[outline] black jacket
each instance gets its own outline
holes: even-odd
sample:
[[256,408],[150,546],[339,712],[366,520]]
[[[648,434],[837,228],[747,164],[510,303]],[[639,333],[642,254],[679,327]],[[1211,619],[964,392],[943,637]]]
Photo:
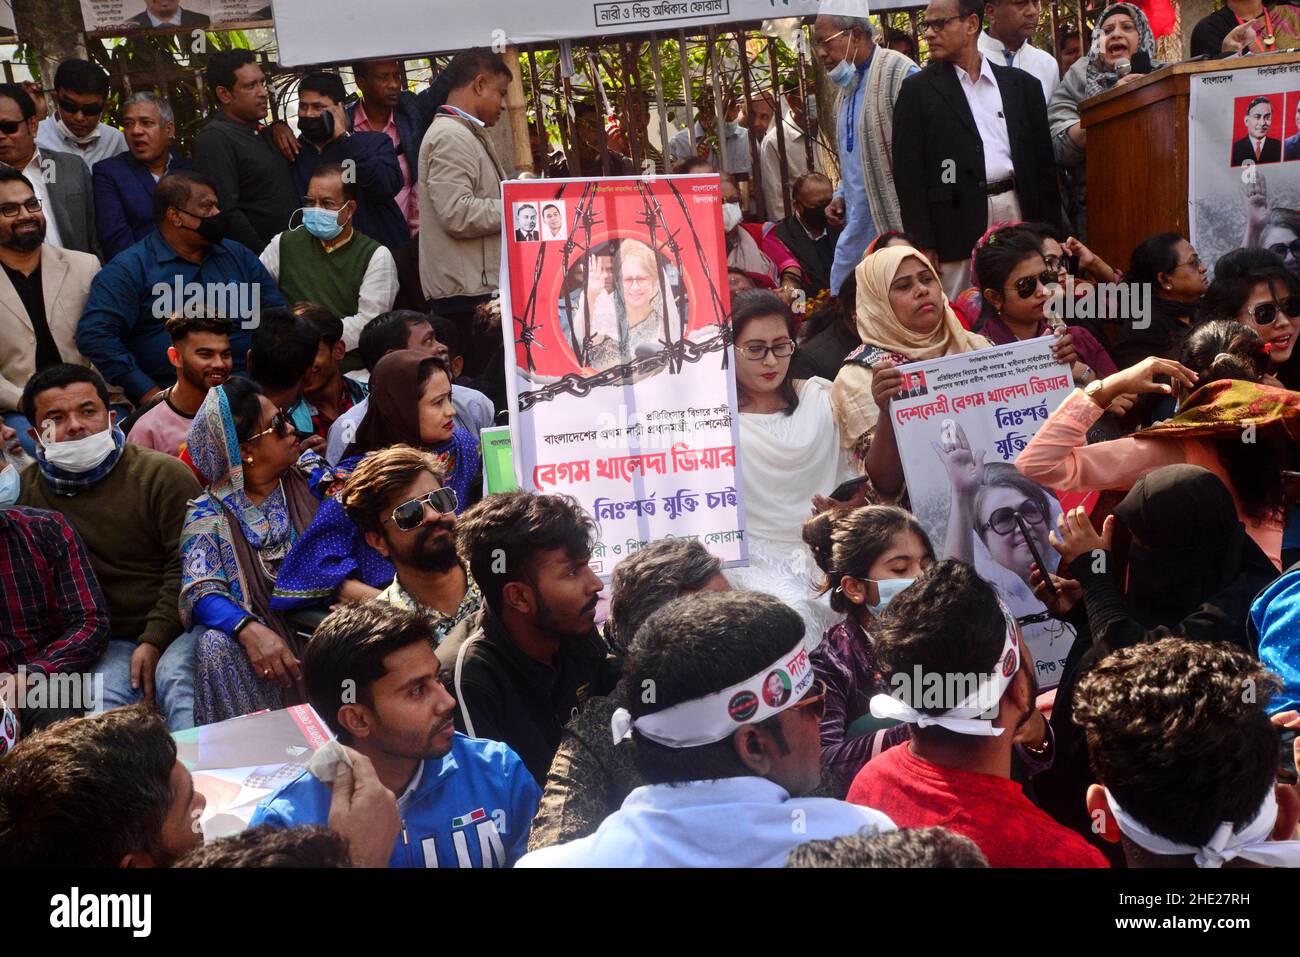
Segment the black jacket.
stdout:
[[622,661],[609,655],[605,641],[594,631],[588,637],[571,639],[564,643],[553,668],[525,655],[515,644],[496,615],[486,608],[481,615],[465,619],[437,647],[443,684],[456,699],[455,728],[471,736],[503,741],[517,753],[542,787],[567,723],[584,709],[589,698],[610,693],[617,681]]
[[[1233,144],[1231,160],[1231,165],[1235,167],[1248,163],[1255,163],[1254,148],[1251,140],[1248,136],[1237,140]],[[1282,145],[1281,140],[1271,137],[1265,137],[1258,162],[1262,164],[1280,162],[1282,157]]]
[[302,205],[291,166],[275,146],[270,137],[228,118],[223,111],[217,110],[195,140],[194,167],[214,181],[220,210],[228,215],[230,226],[228,236],[260,254],[273,237],[289,228],[291,215]]
[[[954,67],[946,61],[934,61],[904,81],[895,104],[892,147],[895,182],[905,231],[923,248],[936,248],[942,262],[966,259],[988,225],[983,143]],[[1002,96],[1016,181],[1016,191],[1024,220],[1059,225],[1061,209],[1055,164],[1041,84],[1030,74],[1017,69],[991,65]]]
[[792,213],[776,225],[774,232],[800,264],[804,277],[802,287],[809,296],[814,296],[829,287],[830,269],[833,264],[835,249],[841,231],[828,226],[822,241],[813,241],[795,213]]

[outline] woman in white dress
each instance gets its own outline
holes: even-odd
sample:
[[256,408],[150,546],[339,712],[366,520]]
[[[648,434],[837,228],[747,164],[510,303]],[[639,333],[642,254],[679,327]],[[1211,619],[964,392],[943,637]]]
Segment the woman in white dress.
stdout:
[[739,472],[743,490],[749,567],[729,569],[726,575],[735,587],[765,592],[783,600],[803,617],[806,627],[818,635],[838,619],[825,596],[816,596],[822,575],[802,537],[802,524],[809,516],[814,495],[827,496],[837,485],[856,474],[842,445],[830,403],[831,382],[817,377],[799,381],[789,378],[790,361],[795,349],[795,320],[788,306],[771,291],[748,290],[733,297],[732,325],[740,424]]

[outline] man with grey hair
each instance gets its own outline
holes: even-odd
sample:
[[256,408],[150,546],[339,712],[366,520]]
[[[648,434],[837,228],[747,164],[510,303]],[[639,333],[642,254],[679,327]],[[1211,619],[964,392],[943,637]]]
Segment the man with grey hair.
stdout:
[[158,181],[170,171],[192,168],[192,163],[172,150],[175,127],[173,111],[167,100],[151,92],[133,94],[126,102],[123,111],[123,125],[129,150],[95,164],[92,175],[93,180],[97,231],[105,262],[154,231],[153,194]]
[[[632,765],[628,748],[616,749],[609,729],[619,691],[609,696],[592,698],[583,711],[569,722],[551,766],[529,839],[529,851],[574,840],[594,832],[604,818],[619,808],[631,790],[645,783]],[[665,539],[655,541],[620,562],[614,569],[607,635],[611,645],[625,653],[640,627],[651,614],[678,597],[695,593],[730,591],[731,587],[721,570],[721,562],[698,541],[689,539]]]

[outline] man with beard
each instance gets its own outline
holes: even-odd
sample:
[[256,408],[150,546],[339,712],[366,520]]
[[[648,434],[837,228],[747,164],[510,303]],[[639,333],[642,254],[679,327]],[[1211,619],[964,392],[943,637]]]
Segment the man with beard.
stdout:
[[884,812],[901,828],[941,826],[974,840],[993,867],[1107,867],[1106,859],[1081,836],[1062,826],[1030,802],[1012,775],[1013,746],[1020,742],[1035,760],[1045,761],[1054,747],[1043,717],[1035,708],[1037,685],[1032,662],[1015,621],[1000,602],[994,589],[967,564],[949,559],[935,564],[889,604],[889,612],[873,635],[873,647],[891,695],[877,694],[871,701],[871,715],[911,724],[911,742],[890,748],[864,766],[853,782],[846,800]]
[[164,327],[172,342],[166,355],[178,374],[176,383],[164,390],[152,404],[138,412],[122,426],[129,441],[174,456],[179,456],[193,420],[210,389],[224,383],[231,373],[233,363],[230,342],[231,322],[225,319],[205,316],[189,317],[177,315],[169,319]]
[[486,608],[481,615],[461,622],[436,649],[444,679],[459,699],[455,724],[469,735],[504,741],[518,753],[539,784],[544,782],[567,721],[583,710],[591,697],[609,693],[618,679],[617,662],[593,626],[602,583],[589,566],[594,528],[591,520],[575,500],[567,496],[515,492],[489,496],[459,517],[457,524],[458,552],[483,593]]
[[[302,669],[310,702],[344,744],[371,760],[380,782],[396,796],[401,823],[389,867],[499,867],[511,865],[523,854],[540,792],[519,758],[506,744],[456,734],[451,716],[457,704],[438,678],[439,663],[429,642],[426,620],[418,614],[375,601],[336,610],[317,628],[303,658]],[[304,772],[257,807],[249,826],[289,827],[327,824],[331,789],[311,772]],[[326,779],[333,779],[334,765],[316,772]]]
[[370,455],[359,464],[340,493],[339,500],[351,520],[363,531],[367,543],[391,561],[396,571],[394,581],[377,598],[396,607],[421,613],[427,620],[434,643],[440,642],[455,626],[481,609],[482,594],[457,557],[454,537],[456,498],[454,490],[442,487],[444,476],[433,456],[406,445],[396,445]]
[[87,366],[91,364],[78,350],[74,340],[77,323],[100,263],[93,255],[46,244],[46,213],[30,180],[17,170],[0,165],[0,290],[0,301],[10,316],[0,324],[0,410],[5,424],[15,429],[28,454],[34,454],[34,442],[27,433],[32,424],[19,412],[22,388],[35,372],[66,361]]

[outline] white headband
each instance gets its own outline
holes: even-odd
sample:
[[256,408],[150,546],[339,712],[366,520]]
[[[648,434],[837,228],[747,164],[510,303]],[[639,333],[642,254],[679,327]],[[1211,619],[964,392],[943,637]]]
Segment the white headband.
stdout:
[[16,719],[3,700],[0,700],[0,757],[13,749],[17,742],[18,736],[18,729]]
[[1156,855],[1193,855],[1197,868],[1220,868],[1226,862],[1239,857],[1255,863],[1278,867],[1300,867],[1300,840],[1269,841],[1276,822],[1278,811],[1274,789],[1270,786],[1257,814],[1241,831],[1234,831],[1232,822],[1222,822],[1207,844],[1201,847],[1177,843],[1153,833],[1124,810],[1108,790],[1104,788],[1108,805],[1121,832],[1135,844]]
[[[956,706],[935,716],[916,709],[902,698],[887,694],[875,694],[870,701],[870,712],[876,718],[893,719],[920,727],[938,726],[957,733],[978,736],[1000,736],[1004,729],[995,726],[992,719],[981,715],[996,714],[997,705],[1020,667],[1020,636],[1014,617],[1002,606],[1007,625],[1005,641],[990,674],[976,676],[976,689]],[[923,698],[919,680],[916,686],[903,696],[915,703]]]
[[686,748],[708,744],[727,738],[742,726],[759,723],[798,703],[812,685],[814,674],[809,653],[820,644],[820,635],[805,637],[790,651],[746,680],[704,697],[679,703],[663,710],[634,719],[626,709],[618,708],[612,716],[611,729],[615,744],[630,737],[633,729],[650,740],[669,747]]

